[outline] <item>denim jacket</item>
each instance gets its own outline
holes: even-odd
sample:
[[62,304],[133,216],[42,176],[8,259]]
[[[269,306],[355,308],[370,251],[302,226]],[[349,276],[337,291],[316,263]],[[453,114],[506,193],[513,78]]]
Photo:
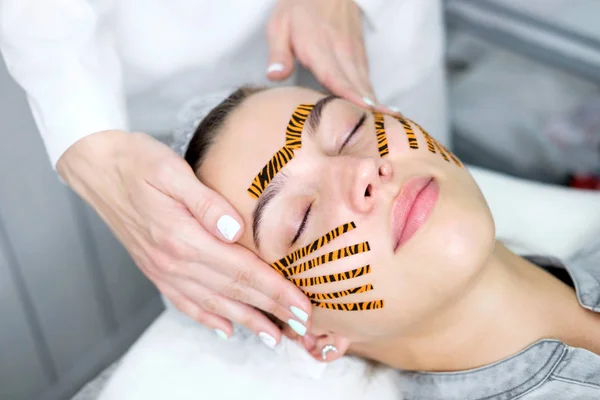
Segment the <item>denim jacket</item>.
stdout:
[[[531,345],[515,355],[490,365],[466,371],[443,373],[402,372],[400,385],[404,400],[511,400],[515,399],[526,400],[570,400],[600,400],[600,356],[584,349],[571,347],[557,340],[543,339]],[[526,256],[525,258],[551,273],[561,280],[575,288],[580,306],[600,314],[600,265],[589,265],[567,266],[555,258],[535,256]]]

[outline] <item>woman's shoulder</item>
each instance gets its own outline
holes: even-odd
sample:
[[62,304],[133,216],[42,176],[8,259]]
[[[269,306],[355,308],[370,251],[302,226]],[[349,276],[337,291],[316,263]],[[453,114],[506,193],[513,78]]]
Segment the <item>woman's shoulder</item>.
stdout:
[[496,400],[573,399],[600,399],[600,356],[584,349],[571,347],[557,340],[543,339],[531,345],[517,354],[495,363],[471,370],[441,373],[401,372],[403,396],[412,400],[438,399],[451,400],[478,399]]
[[565,349],[560,361],[556,365],[552,372],[541,386],[529,395],[522,398],[524,400],[544,398],[553,399],[570,399],[595,400],[600,399],[600,355],[594,353],[585,349],[567,346],[565,344]]
[[594,312],[600,313],[600,248],[592,253],[580,256],[576,259],[565,262],[555,257],[550,256],[532,255],[522,255],[521,257],[533,263],[551,273],[557,278],[575,289],[579,303],[582,307]]

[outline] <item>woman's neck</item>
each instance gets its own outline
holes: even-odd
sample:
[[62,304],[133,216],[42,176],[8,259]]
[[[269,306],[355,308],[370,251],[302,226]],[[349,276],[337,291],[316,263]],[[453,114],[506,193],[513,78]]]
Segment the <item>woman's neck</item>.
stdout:
[[585,347],[600,354],[600,342],[591,334],[585,335],[581,333],[594,331],[597,338],[600,330],[600,317],[584,309],[578,304],[575,291],[545,271],[512,253],[498,242],[488,262],[474,286],[453,304],[434,316],[417,332],[407,336],[353,345],[354,352],[396,368],[408,370],[433,371],[450,371],[470,369],[490,364],[512,355],[541,339],[548,338],[558,339],[572,346]]

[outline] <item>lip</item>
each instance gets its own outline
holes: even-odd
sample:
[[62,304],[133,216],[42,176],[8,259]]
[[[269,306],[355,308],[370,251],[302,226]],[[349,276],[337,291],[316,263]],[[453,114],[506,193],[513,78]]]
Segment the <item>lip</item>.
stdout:
[[392,237],[393,250],[395,252],[417,232],[427,220],[437,201],[439,191],[439,187],[436,180],[430,176],[413,178],[404,184],[401,189],[399,194],[394,198],[392,205],[391,217]]

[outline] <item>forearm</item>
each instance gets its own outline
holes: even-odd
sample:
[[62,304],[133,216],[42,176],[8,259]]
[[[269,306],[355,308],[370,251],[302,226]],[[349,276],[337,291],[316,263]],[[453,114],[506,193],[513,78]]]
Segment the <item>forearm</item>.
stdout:
[[47,1],[41,2],[33,0],[0,0],[0,47],[10,73],[26,92],[33,115],[44,142],[53,166],[68,148],[83,137],[92,133],[112,129],[127,130],[127,125],[120,62],[108,37],[99,31],[99,17],[93,7],[85,0]]
[[[87,136],[69,147],[59,159],[56,165],[56,169],[64,181],[88,203],[93,203],[91,184],[101,184],[107,174],[115,175],[115,171],[112,167],[118,165],[118,161],[127,147],[126,143],[129,133],[118,130],[109,130],[95,133]],[[94,177],[93,181],[89,177]]]

